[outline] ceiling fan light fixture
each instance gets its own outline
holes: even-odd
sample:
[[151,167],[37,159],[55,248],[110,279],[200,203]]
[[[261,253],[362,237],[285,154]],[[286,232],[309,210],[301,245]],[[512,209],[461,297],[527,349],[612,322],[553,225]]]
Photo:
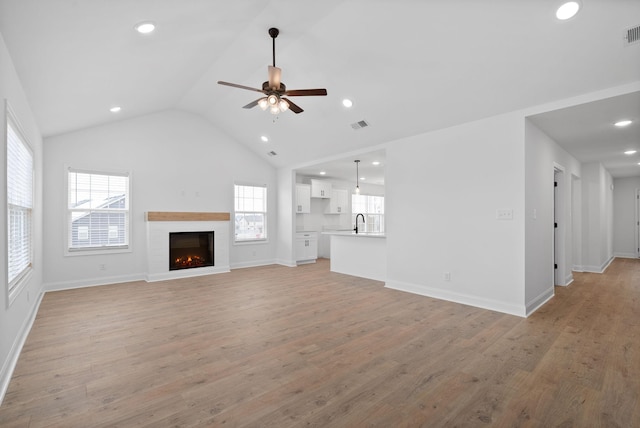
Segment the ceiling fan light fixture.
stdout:
[[289,109],[289,103],[285,100],[281,99],[278,105],[279,105],[279,109],[282,113],[283,112]]
[[259,107],[264,111],[266,110],[268,106],[267,99],[266,97],[261,99],[258,102]]
[[267,103],[269,106],[273,106],[277,105],[279,101],[279,97],[277,96],[278,95],[272,94],[267,97]]

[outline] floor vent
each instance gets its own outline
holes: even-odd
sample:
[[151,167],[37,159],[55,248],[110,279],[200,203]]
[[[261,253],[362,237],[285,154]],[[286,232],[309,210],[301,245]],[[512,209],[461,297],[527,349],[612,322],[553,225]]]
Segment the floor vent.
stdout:
[[351,124],[351,127],[355,130],[361,129],[369,126],[369,123],[364,120],[362,120]]
[[268,155],[274,157],[272,156],[277,156],[277,153],[275,151],[271,151],[267,153]]
[[640,42],[640,25],[626,29],[625,31],[624,38],[625,42],[625,46],[630,46],[628,45],[636,44]]

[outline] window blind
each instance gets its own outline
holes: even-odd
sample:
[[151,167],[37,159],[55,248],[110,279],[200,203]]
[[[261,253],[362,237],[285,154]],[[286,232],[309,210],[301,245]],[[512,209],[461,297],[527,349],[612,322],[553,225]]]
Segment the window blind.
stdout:
[[13,120],[8,116],[7,125],[7,199],[8,215],[7,246],[8,286],[10,294],[16,287],[23,276],[32,266],[32,235],[33,185],[33,156]]

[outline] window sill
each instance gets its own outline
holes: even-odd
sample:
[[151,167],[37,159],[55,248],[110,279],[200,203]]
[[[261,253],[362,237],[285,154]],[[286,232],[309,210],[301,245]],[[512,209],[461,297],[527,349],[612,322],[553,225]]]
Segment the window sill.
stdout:
[[65,257],[68,256],[72,257],[77,256],[100,255],[113,254],[128,253],[132,253],[131,245],[127,247],[120,247],[112,248],[104,247],[76,249],[70,249],[66,248],[64,254]]
[[232,244],[240,246],[247,245],[262,245],[267,244],[269,243],[268,239],[258,239],[254,240],[236,241]]

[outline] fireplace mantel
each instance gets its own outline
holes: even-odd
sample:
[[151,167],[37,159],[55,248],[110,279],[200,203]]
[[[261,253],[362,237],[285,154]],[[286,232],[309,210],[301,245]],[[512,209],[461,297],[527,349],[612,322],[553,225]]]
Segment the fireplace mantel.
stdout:
[[230,213],[226,212],[150,212],[145,212],[145,220],[150,222],[153,221],[230,221]]

